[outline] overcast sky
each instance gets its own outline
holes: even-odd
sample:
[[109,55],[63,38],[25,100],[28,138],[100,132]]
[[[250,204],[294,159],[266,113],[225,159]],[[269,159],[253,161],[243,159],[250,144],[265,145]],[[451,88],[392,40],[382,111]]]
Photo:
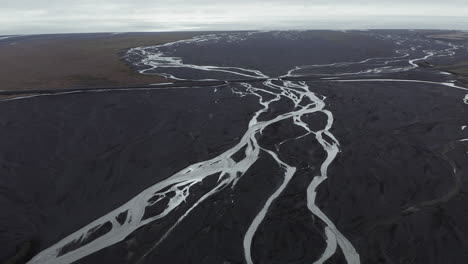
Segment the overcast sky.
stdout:
[[349,29],[382,28],[403,28],[468,29],[468,0],[308,0],[234,0],[230,1],[214,0],[19,0],[0,0],[0,35],[75,32],[109,32],[154,31],[256,29]]

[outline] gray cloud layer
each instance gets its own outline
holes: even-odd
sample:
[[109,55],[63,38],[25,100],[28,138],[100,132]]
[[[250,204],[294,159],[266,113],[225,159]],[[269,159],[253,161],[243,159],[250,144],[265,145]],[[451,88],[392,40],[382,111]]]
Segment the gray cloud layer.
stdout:
[[325,29],[374,28],[435,28],[468,29],[468,0],[411,0],[374,1],[368,0],[241,0],[229,3],[212,0],[65,0],[0,0],[0,34],[16,34],[74,32],[111,32],[144,31],[195,30],[262,29]]

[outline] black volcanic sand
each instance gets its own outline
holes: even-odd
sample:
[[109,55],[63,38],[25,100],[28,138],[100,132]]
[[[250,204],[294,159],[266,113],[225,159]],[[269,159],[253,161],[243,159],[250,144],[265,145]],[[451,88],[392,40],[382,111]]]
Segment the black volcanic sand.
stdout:
[[[0,103],[2,141],[0,141],[0,205],[0,261],[12,256],[21,246],[31,256],[122,204],[146,188],[168,177],[191,164],[217,156],[237,143],[245,131],[253,112],[259,109],[258,98],[253,96],[237,97],[226,87],[216,89],[205,88],[92,93],[46,96]],[[468,137],[468,130],[461,131],[461,127],[468,124],[467,107],[462,100],[467,92],[439,85],[395,82],[307,82],[312,91],[326,96],[327,109],[332,110],[335,120],[332,132],[340,142],[342,150],[330,168],[328,180],[319,186],[317,203],[355,247],[365,264],[392,263],[465,264],[467,258],[468,215],[465,198],[468,143],[456,141]],[[264,153],[233,188],[228,188],[210,198],[193,211],[162,244],[150,252],[142,263],[189,263],[224,264],[245,263],[242,243],[246,230],[269,196],[281,183],[283,175],[276,162]],[[271,149],[280,148],[280,158],[298,169],[292,181],[273,205],[253,239],[252,252],[254,262],[263,264],[314,263],[326,247],[322,223],[311,215],[306,206],[306,187],[317,173],[326,153],[312,136],[277,145],[284,140],[304,133],[288,119],[267,128],[258,140],[262,146]],[[80,260],[75,263],[135,263],[190,206],[197,199],[216,183],[216,177],[209,177],[203,183],[194,187],[186,203],[162,220],[142,227],[123,241]],[[348,35],[346,41],[342,40],[344,33],[316,32],[313,38],[328,39],[307,55],[317,63],[363,59],[370,56],[393,55],[394,45],[376,40],[372,49],[359,50],[359,42],[367,42],[370,38]],[[441,81],[445,79],[429,70],[389,75],[381,78],[403,78]],[[316,129],[323,128],[327,118],[322,114],[312,114],[302,119]],[[262,119],[287,112],[290,105],[276,102]],[[283,64],[273,59],[260,67],[272,66],[271,74],[284,74]],[[338,51],[340,40],[357,48],[348,54],[344,51],[334,56],[326,57]],[[345,264],[343,255],[339,250],[327,263]],[[261,56],[272,54],[281,55],[281,48],[272,47]],[[287,66],[302,64],[284,61]],[[253,60],[253,50],[245,60]],[[213,56],[205,60],[223,59]]]
[[[203,65],[212,65],[228,67],[238,67],[246,69],[257,69],[271,77],[278,77],[284,75],[290,70],[297,66],[343,62],[357,62],[369,58],[390,58],[398,56],[397,50],[408,50],[412,47],[423,45],[423,49],[411,52],[412,59],[421,58],[428,55],[422,51],[443,50],[449,48],[446,41],[436,41],[427,37],[432,31],[382,30],[374,30],[367,32],[352,31],[344,32],[322,30],[324,31],[285,31],[257,33],[247,37],[243,34],[233,37],[223,37],[219,40],[213,40],[194,43],[178,43],[176,47],[172,46],[159,47],[157,52],[162,51],[165,55],[182,58],[184,64]],[[462,74],[468,60],[468,48],[461,48],[456,51],[456,56],[437,56],[417,62],[428,65],[425,70],[429,71],[434,67],[455,73]],[[160,67],[145,72],[151,74],[169,73],[176,76],[195,80],[200,79],[245,79],[246,77],[223,72],[207,71],[186,68]],[[300,75],[346,73],[367,70],[372,63],[362,63],[339,68],[329,67],[306,69],[294,72]],[[397,35],[401,40],[405,39],[404,45],[397,45],[394,40],[380,38],[387,35]],[[391,64],[395,66],[405,67],[410,65],[407,58]],[[130,56],[127,61],[131,64],[142,59],[138,56]],[[148,66],[132,66],[139,70],[148,69]],[[457,41],[455,45],[465,45],[468,43]],[[155,51],[150,47],[147,51]]]
[[[329,179],[318,189],[318,204],[356,248],[360,255],[363,263],[464,263],[468,256],[464,249],[468,231],[465,189],[467,172],[466,151],[468,144],[456,140],[468,137],[460,128],[465,125],[468,107],[461,101],[466,92],[438,85],[398,83],[341,83],[309,82],[310,89],[326,96],[327,108],[334,113],[335,123],[332,131],[341,143],[342,151],[331,167]],[[246,230],[266,199],[281,182],[283,174],[268,155],[262,155],[260,160],[243,177],[234,189],[228,189],[212,197],[189,215],[167,240],[149,254],[143,263],[244,263],[242,241]],[[297,167],[298,171],[284,192],[273,205],[254,238],[252,250],[255,263],[310,263],[317,259],[326,247],[321,221],[314,221],[306,207],[305,187],[317,173],[325,153],[312,136],[282,144],[280,157],[286,162]],[[122,242],[94,254],[76,263],[133,263],[152,246],[161,235],[185,210],[181,210],[164,221],[145,226]],[[258,142],[270,149],[286,138],[296,137],[302,132],[287,120],[267,128]],[[324,116],[312,114],[303,119],[315,128],[323,127],[326,120]],[[326,263],[345,263],[343,255],[339,252]],[[277,107],[272,114],[284,113],[283,109]],[[205,187],[214,183],[204,182]]]
[[[362,263],[465,263],[468,258],[467,243],[468,233],[467,184],[468,168],[467,155],[468,143],[457,140],[468,137],[468,131],[462,131],[460,127],[468,123],[468,106],[461,100],[467,92],[437,85],[378,82],[380,83],[311,84],[312,90],[327,96],[328,107],[334,114],[335,120],[333,133],[341,143],[342,151],[331,168],[329,181],[319,188],[319,203],[348,237],[361,255]],[[457,173],[452,172],[455,166]]]
[[[218,155],[235,144],[246,129],[252,113],[258,108],[255,98],[239,98],[226,89],[214,93],[212,88],[157,90],[145,92],[113,92],[58,96],[48,96],[0,103],[2,118],[0,122],[2,126],[0,148],[1,173],[0,204],[3,212],[0,218],[0,261],[12,255],[18,246],[25,241],[32,241],[41,249],[45,248],[107,212],[119,206],[149,186],[175,173],[188,165]],[[236,126],[220,126],[228,119]]]
[[[250,36],[246,39],[240,41],[235,38],[228,40],[223,39],[223,42],[213,41],[194,43],[186,43],[178,44],[176,50],[172,47],[162,47],[158,49],[168,55],[183,58],[183,64],[206,65],[212,65],[228,67],[238,67],[246,69],[257,69],[271,77],[283,76],[290,70],[299,65],[320,64],[348,61],[358,61],[370,57],[390,57],[395,56],[394,51],[397,47],[393,42],[378,39],[364,34],[346,33],[335,31],[280,31],[272,32],[258,33]],[[147,73],[158,73],[165,72],[194,79],[214,78],[225,79],[238,79],[243,77],[225,73],[161,67]],[[240,36],[241,39],[246,36]]]
[[[226,88],[218,89],[204,88],[134,92],[99,93],[38,98],[1,104],[4,132],[2,144],[3,184],[2,208],[7,208],[10,217],[2,220],[2,228],[21,231],[15,236],[2,236],[2,242],[11,254],[20,241],[34,241],[38,248],[44,248],[109,210],[120,205],[148,186],[195,162],[213,157],[236,143],[245,129],[251,113],[257,109],[256,99],[249,97],[237,98]],[[318,204],[356,248],[364,263],[464,263],[467,257],[465,247],[468,213],[465,209],[466,154],[467,144],[456,140],[468,137],[459,127],[466,124],[467,106],[461,101],[466,92],[438,85],[381,82],[375,83],[353,83],[309,82],[312,91],[328,96],[326,101],[335,118],[333,132],[340,142],[343,150],[330,168],[330,177],[318,190]],[[282,172],[268,155],[262,155],[260,159],[239,182],[235,189],[228,189],[214,196],[192,212],[164,243],[147,257],[145,263],[243,263],[242,241],[246,230],[266,199],[282,180]],[[308,168],[304,161],[319,165],[325,154],[320,146],[310,137],[281,145],[281,158],[299,169],[285,191],[274,204],[254,238],[253,253],[255,263],[311,263],[324,251],[325,245],[320,222],[314,222],[305,204],[305,187],[317,172],[317,167]],[[188,207],[195,198],[190,198],[186,205],[165,220],[142,227],[124,241],[83,259],[76,263],[134,263]],[[270,149],[285,138],[297,136],[301,132],[287,120],[266,129],[259,142]],[[319,127],[325,123],[325,117],[311,114],[305,121]],[[194,197],[201,193],[215,182],[207,181],[194,189]],[[339,252],[328,263],[344,263],[343,255]],[[232,126],[219,126],[232,119]],[[284,109],[276,108],[275,113],[282,113]],[[459,172],[454,175],[452,166]]]

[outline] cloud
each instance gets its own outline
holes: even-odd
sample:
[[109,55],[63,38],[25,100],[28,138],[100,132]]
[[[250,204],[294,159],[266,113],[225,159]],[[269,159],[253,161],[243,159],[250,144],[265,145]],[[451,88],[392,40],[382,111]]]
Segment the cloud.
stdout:
[[441,28],[468,29],[468,1],[462,0],[435,1],[431,0],[393,0],[391,6],[388,1],[350,0],[287,0],[238,0],[234,3],[225,3],[213,0],[132,0],[78,0],[74,1],[56,0],[24,0],[20,1],[0,0],[6,3],[0,3],[0,34],[13,34],[73,32],[109,32],[142,31],[193,30],[256,29],[333,28]]

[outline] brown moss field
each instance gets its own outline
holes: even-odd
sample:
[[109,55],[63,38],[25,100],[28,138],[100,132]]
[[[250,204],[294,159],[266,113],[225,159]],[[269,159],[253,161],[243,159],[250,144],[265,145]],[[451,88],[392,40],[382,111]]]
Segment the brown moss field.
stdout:
[[39,89],[82,88],[88,88],[107,86],[121,86],[154,83],[164,81],[163,77],[143,75],[135,72],[121,60],[121,54],[126,49],[139,46],[145,46],[161,44],[191,37],[201,33],[171,33],[132,33],[112,34],[106,33],[88,34],[81,36],[77,34],[22,37],[7,44],[0,45],[0,90]]

